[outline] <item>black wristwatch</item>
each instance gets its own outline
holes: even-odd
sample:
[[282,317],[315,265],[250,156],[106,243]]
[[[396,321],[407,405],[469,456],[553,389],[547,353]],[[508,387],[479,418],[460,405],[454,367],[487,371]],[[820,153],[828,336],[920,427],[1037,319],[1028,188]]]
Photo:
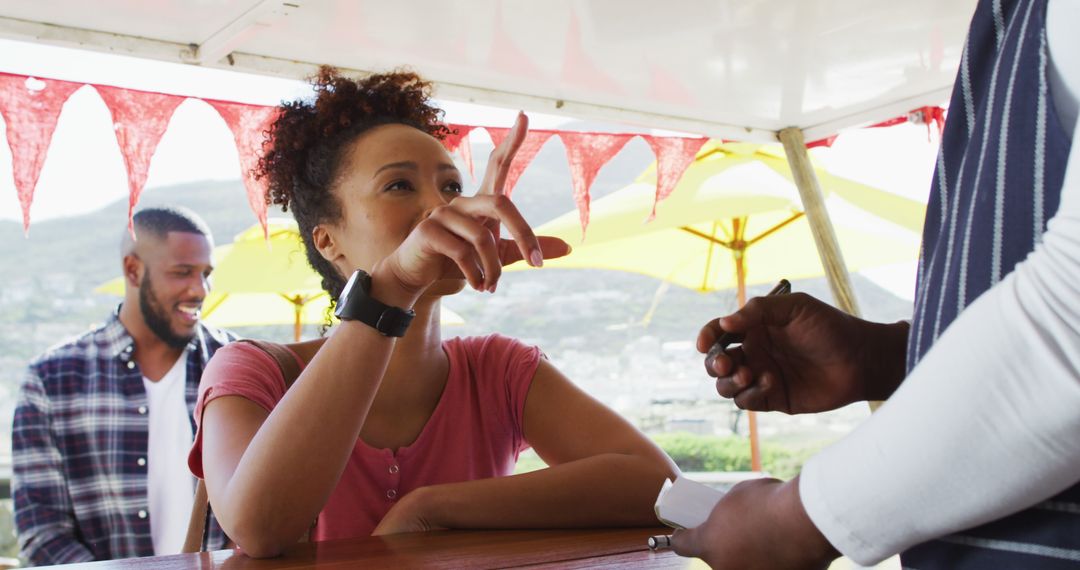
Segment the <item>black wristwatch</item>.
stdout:
[[335,316],[342,320],[354,320],[362,322],[374,328],[384,336],[403,337],[415,315],[414,311],[387,305],[370,296],[372,281],[370,275],[358,268],[349,279],[338,300],[335,311]]

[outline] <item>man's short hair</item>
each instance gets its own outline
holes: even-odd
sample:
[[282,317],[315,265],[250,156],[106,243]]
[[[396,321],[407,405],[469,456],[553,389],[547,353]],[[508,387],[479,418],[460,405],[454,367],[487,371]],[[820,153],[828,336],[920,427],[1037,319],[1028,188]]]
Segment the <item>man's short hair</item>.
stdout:
[[[169,232],[181,232],[198,234],[212,239],[211,231],[205,221],[195,213],[187,208],[176,206],[162,206],[142,209],[133,215],[133,225],[137,240],[150,235],[160,240],[166,238]],[[122,255],[128,255],[133,251],[134,243],[129,232],[125,229],[121,242]]]

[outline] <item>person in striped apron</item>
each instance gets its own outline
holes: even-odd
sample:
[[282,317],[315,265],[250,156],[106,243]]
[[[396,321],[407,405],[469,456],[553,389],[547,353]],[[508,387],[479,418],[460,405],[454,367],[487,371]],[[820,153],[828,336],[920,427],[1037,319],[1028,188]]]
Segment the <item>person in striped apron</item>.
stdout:
[[1080,83],[1080,2],[1073,0],[982,0],[974,14],[953,93],[929,202],[912,322],[871,324],[802,294],[755,299],[736,314],[708,323],[697,340],[703,353],[723,330],[746,334],[742,346],[706,363],[720,394],[746,409],[800,413],[823,411],[864,399],[890,399],[877,413],[847,437],[811,459],[794,481],[760,480],[733,487],[700,528],[675,533],[672,546],[681,554],[701,557],[715,567],[823,567],[841,553],[867,566],[900,552],[904,568],[934,569],[995,568],[1055,569],[1080,567],[1080,228],[1080,145],[1073,145]]

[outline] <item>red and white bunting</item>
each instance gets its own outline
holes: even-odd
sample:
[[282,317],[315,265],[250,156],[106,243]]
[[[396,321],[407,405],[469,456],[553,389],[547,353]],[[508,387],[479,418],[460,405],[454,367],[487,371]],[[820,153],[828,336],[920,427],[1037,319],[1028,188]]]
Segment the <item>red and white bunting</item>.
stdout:
[[[504,185],[504,192],[507,197],[511,196],[516,183],[529,165],[554,132],[545,130],[535,130],[527,133],[510,166]],[[495,147],[504,140],[510,129],[486,127]]]
[[[0,73],[0,112],[6,124],[7,138],[12,153],[14,180],[22,212],[24,229],[28,234],[33,196],[62,107],[72,93],[85,84]],[[129,221],[145,184],[151,159],[175,109],[187,97],[92,85],[96,88],[111,112],[118,142],[128,171],[129,189]],[[572,178],[574,198],[578,208],[584,234],[589,218],[591,186],[600,168],[614,157],[632,137],[639,135],[535,130],[528,133],[509,170],[504,189],[509,196],[519,179],[549,138],[558,133],[564,144]],[[253,172],[261,155],[266,132],[278,114],[278,108],[205,99],[220,114],[232,132],[239,155],[241,174],[250,206],[265,231],[267,216],[267,183],[256,179]],[[657,159],[657,188],[651,220],[655,215],[657,205],[673,191],[705,139],[641,135],[653,149]],[[473,165],[469,134],[477,128],[486,128],[496,146],[507,136],[508,129],[467,125],[447,125],[457,131],[442,141],[450,152],[458,151],[472,175]],[[940,133],[946,117],[941,107],[922,107],[905,116],[873,125],[879,127],[910,121],[936,125]],[[833,137],[807,143],[807,147],[832,145]],[[570,45],[573,49],[583,50],[581,45]]]
[[560,132],[559,135],[564,144],[571,174],[574,200],[577,205],[581,222],[583,239],[589,222],[590,206],[590,188],[601,167],[613,158],[634,135],[630,134],[613,134]]
[[838,136],[834,134],[822,139],[820,139],[806,143],[806,148],[808,149],[821,147],[830,148],[834,143],[837,137]]
[[468,125],[454,124],[449,124],[445,126],[449,128],[450,132],[440,141],[447,150],[452,153],[459,148],[463,140],[467,140],[467,136],[473,127]]
[[5,120],[7,140],[11,151],[14,181],[22,213],[24,232],[28,235],[30,223],[30,211],[35,190],[62,107],[74,91],[84,84],[48,79],[38,79],[25,76],[0,73],[0,114]]
[[133,218],[134,210],[146,182],[152,158],[176,108],[184,101],[185,97],[106,86],[94,86],[111,113],[115,133],[127,171],[129,187],[128,229],[134,239]]
[[916,115],[920,117],[920,121],[927,126],[927,136],[928,142],[932,141],[930,126],[932,122],[936,126],[939,137],[939,140],[943,136],[946,116],[945,110],[941,107],[927,106],[918,109],[909,113],[909,117]]
[[261,156],[265,134],[280,112],[277,107],[260,106],[213,100],[205,101],[216,109],[233,133],[240,161],[241,175],[247,194],[249,204],[268,238],[267,215],[268,209],[266,199],[269,183],[264,179],[257,179],[253,173]]
[[461,144],[458,147],[458,152],[468,171],[471,180],[475,181],[474,163],[471,148],[471,142],[467,134],[463,139]]
[[471,144],[469,138],[469,134],[475,127],[467,125],[455,124],[448,125],[452,132],[441,141],[448,152],[452,153],[456,150],[465,164],[470,176],[475,179],[474,169],[471,151]]
[[696,157],[697,153],[708,140],[707,138],[692,138],[658,137],[643,134],[642,138],[650,145],[657,159],[657,183],[654,204],[647,221],[652,221],[656,215],[657,205],[673,192],[682,176]]
[[876,128],[889,127],[907,122],[911,122],[917,124],[925,124],[927,128],[928,143],[932,140],[932,132],[930,126],[932,122],[937,128],[939,138],[943,136],[946,118],[947,113],[944,108],[936,106],[926,106],[911,110],[908,114],[870,125],[868,128]]

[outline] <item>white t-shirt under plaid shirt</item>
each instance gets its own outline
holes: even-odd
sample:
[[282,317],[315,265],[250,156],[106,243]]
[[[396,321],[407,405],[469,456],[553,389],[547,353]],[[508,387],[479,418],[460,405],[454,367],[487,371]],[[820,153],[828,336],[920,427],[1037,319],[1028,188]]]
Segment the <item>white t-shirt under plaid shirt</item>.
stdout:
[[147,393],[149,425],[148,466],[148,503],[151,514],[151,533],[155,555],[178,554],[182,549],[193,503],[194,479],[187,466],[187,454],[193,441],[185,395],[187,349],[166,374],[156,382],[143,375],[143,383]]

